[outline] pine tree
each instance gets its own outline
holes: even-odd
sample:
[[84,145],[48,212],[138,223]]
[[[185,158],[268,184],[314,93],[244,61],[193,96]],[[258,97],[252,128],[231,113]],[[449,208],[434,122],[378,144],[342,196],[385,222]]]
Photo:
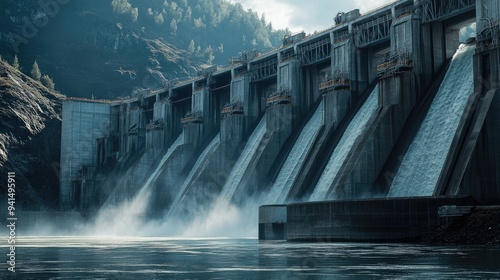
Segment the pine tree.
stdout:
[[[170,22],[171,31],[173,35],[176,35],[177,31],[177,23],[174,18],[173,20],[172,18],[171,24]],[[175,3],[174,1],[173,3]]]
[[36,61],[35,61],[32,68],[31,72],[30,72],[33,79],[40,81],[42,74],[41,76],[41,72],[38,65]]
[[46,86],[48,88],[54,90],[55,88],[55,84],[51,78],[47,75],[43,75],[41,78],[42,84]]
[[17,55],[15,55],[13,61],[12,65],[15,69],[20,70],[21,70],[20,67]]
[[154,18],[155,19],[155,23],[158,25],[162,25],[164,23],[164,19],[162,13],[157,13]]
[[191,41],[188,47],[188,51],[192,53],[196,52],[195,51],[195,45],[194,40],[191,40]]

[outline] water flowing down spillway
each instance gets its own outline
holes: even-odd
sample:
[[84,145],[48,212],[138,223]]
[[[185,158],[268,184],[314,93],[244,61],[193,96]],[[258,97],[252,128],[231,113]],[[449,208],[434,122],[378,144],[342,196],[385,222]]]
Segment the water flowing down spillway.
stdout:
[[187,191],[189,186],[197,174],[199,174],[202,169],[208,164],[208,160],[220,144],[220,134],[219,132],[210,143],[204,150],[198,158],[196,162],[185,180],[173,202],[168,215],[171,216],[171,214],[175,212],[179,204],[182,200]]
[[264,137],[266,132],[266,114],[264,114],[257,127],[252,133],[245,146],[241,154],[230,173],[224,186],[219,197],[223,200],[221,201],[229,202],[232,198],[234,194],[253,158],[258,149],[259,145]]
[[432,196],[438,180],[463,113],[468,99],[473,91],[473,60],[475,46],[461,45],[453,58],[449,69],[427,114],[405,156],[389,190],[388,196],[393,197],[420,196]]
[[357,138],[360,136],[365,129],[369,121],[376,111],[378,107],[378,97],[379,89],[377,85],[371,93],[363,105],[349,124],[344,133],[337,146],[334,150],[310,198],[311,201],[324,200],[332,184],[342,165],[347,158],[348,154]]
[[160,173],[164,165],[170,157],[176,148],[182,144],[183,144],[184,139],[184,135],[182,132],[179,136],[171,146],[160,161],[153,173],[152,173],[146,181],[141,189],[138,194],[138,196],[143,195],[145,192],[156,179]]
[[264,199],[263,203],[282,203],[284,202],[291,187],[295,179],[298,175],[300,169],[305,159],[308,152],[311,148],[314,141],[322,125],[323,113],[323,102],[320,103],[314,114],[302,130],[299,136],[286,159],[275,181],[268,194]]

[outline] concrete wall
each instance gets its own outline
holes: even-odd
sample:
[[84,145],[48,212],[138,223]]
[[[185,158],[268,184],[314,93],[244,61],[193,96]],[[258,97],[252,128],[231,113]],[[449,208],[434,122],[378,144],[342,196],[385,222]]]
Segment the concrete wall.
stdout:
[[324,124],[332,124],[336,127],[343,120],[351,106],[351,91],[347,90],[339,90],[325,94],[322,96],[324,109],[323,110],[323,116]]
[[[499,47],[479,52],[475,55],[474,63],[475,81],[475,90],[478,97],[478,103],[477,107],[471,107],[470,114],[474,115],[469,133],[464,146],[460,151],[460,155],[466,154],[466,157],[460,158],[461,162],[468,163],[465,174],[454,174],[455,178],[463,178],[461,182],[456,181],[452,181],[447,189],[451,192],[472,195],[483,203],[497,203],[500,199],[500,143],[498,140],[500,127],[500,49]],[[459,190],[455,187],[461,183]],[[455,170],[459,169],[462,166],[457,166]],[[469,147],[470,152],[466,153]]]
[[61,145],[61,160],[60,183],[60,201],[62,209],[72,209],[74,202],[74,191],[72,181],[77,178],[83,165],[97,166],[97,139],[109,135],[110,113],[110,104],[72,100],[67,100],[63,102]]
[[424,198],[382,199],[358,200],[347,200],[288,204],[287,209],[286,235],[287,241],[314,241],[318,242],[339,241],[416,241],[423,236],[436,230],[441,223],[438,214],[439,207],[446,205],[474,205],[475,201],[471,198],[437,197],[428,197]]
[[285,231],[287,215],[287,205],[265,205],[260,207],[259,208],[259,231],[258,236],[259,240],[286,240]]

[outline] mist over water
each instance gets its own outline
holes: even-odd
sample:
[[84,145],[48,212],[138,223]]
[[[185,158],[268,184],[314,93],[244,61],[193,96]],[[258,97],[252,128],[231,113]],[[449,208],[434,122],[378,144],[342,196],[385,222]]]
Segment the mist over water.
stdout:
[[246,201],[243,205],[237,206],[221,198],[216,199],[207,209],[203,210],[197,209],[195,213],[191,213],[194,218],[193,220],[187,220],[182,215],[172,216],[165,214],[162,218],[156,219],[150,219],[147,215],[147,208],[150,197],[150,192],[136,196],[133,200],[123,202],[119,205],[102,209],[94,220],[88,223],[83,235],[96,236],[157,236],[200,237],[257,237],[258,211],[259,205],[257,201],[251,199]]

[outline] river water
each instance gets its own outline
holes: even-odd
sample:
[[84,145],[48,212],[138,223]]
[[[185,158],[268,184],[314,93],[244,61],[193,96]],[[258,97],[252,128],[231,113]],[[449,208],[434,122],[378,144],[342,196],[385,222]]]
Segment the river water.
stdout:
[[[262,242],[252,238],[244,239],[199,239],[88,237],[25,237],[17,240],[16,255],[16,273],[9,272],[4,260],[0,274],[0,279],[199,279],[284,279],[288,280],[311,279],[486,279],[500,279],[500,247],[451,247],[398,244],[334,243],[310,243]],[[7,251],[6,247],[2,245],[1,250]]]

